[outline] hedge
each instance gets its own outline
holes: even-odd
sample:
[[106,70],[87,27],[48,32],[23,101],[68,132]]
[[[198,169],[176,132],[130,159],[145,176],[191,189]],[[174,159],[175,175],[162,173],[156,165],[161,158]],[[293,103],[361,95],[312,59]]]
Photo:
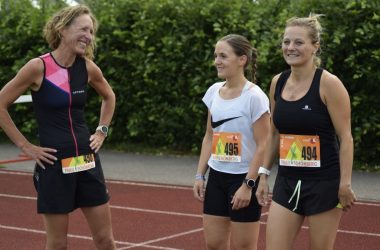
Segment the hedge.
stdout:
[[[112,1],[84,0],[91,7],[100,23],[97,39],[98,46],[95,60],[112,86],[117,96],[117,107],[107,144],[115,148],[121,145],[141,145],[146,148],[198,154],[205,128],[207,111],[201,99],[208,87],[218,80],[213,65],[214,45],[219,38],[232,32],[246,36],[259,51],[258,84],[267,92],[272,77],[286,68],[279,46],[285,22],[291,16],[306,16],[312,12],[326,15],[320,19],[324,30],[322,48],[322,66],[340,78],[350,93],[352,106],[352,129],[355,145],[355,160],[372,166],[379,165],[380,136],[379,89],[380,76],[377,71],[380,55],[380,1],[330,0],[307,1],[293,0],[284,1],[212,0],[128,0]],[[49,51],[40,34],[47,17],[65,3],[58,1],[40,1],[40,7],[33,7],[28,0],[12,1],[0,0],[0,84],[5,84],[27,60]],[[13,117],[24,133],[31,138],[35,137],[36,125],[28,106],[16,105],[11,109],[24,115]],[[99,99],[91,89],[86,114],[91,127],[96,128],[99,112]]]

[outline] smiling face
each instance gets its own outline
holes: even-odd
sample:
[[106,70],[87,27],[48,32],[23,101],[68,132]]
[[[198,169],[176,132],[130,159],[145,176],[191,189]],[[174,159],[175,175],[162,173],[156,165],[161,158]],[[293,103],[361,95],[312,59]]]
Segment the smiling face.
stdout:
[[61,42],[61,46],[63,46],[67,49],[72,51],[73,53],[81,55],[85,55],[86,49],[90,44],[93,38],[94,31],[93,22],[89,14],[82,14],[74,19],[69,26],[65,27],[61,32],[61,36],[62,38]]
[[309,63],[313,63],[314,55],[319,47],[319,43],[315,43],[313,44],[306,27],[298,26],[290,26],[285,29],[282,44],[282,48],[283,56],[288,65],[293,66],[302,66]]
[[218,41],[215,47],[214,57],[214,64],[217,70],[217,74],[219,78],[224,79],[231,78],[238,74],[244,74],[244,67],[246,60],[246,56],[237,56],[232,47],[225,41]]

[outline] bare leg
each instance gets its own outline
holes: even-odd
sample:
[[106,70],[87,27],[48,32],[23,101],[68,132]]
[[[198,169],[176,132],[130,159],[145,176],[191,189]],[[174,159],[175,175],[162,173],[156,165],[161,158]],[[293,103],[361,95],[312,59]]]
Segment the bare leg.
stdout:
[[235,250],[256,250],[258,241],[260,225],[259,222],[232,222],[232,228],[231,226],[232,236],[232,243]]
[[229,250],[230,238],[230,225],[231,223],[229,218],[225,217],[209,215],[203,214],[203,221],[204,231],[207,248],[209,250]]
[[46,248],[46,250],[66,250],[67,248],[67,244],[68,222],[68,214],[44,214],[43,216],[47,239]]
[[273,201],[272,200],[270,208],[267,222],[266,235],[266,250],[291,250],[295,239],[301,227],[304,220],[304,216],[299,215],[289,210],[284,207]]
[[333,250],[336,236],[338,228],[342,213],[342,209],[335,208],[328,211],[311,216],[308,217],[309,224],[310,230],[309,229],[310,239],[310,250]]
[[88,223],[97,249],[102,250],[112,250],[116,249],[114,241],[112,228],[110,208],[108,203],[102,205],[93,207],[85,207],[81,208],[84,215]]

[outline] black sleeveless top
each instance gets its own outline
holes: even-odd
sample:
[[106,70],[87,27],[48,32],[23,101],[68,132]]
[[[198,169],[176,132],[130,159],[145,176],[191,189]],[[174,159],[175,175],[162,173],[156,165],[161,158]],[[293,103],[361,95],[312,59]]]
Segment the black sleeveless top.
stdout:
[[320,142],[320,167],[299,167],[283,166],[279,165],[278,174],[285,177],[300,179],[309,179],[322,180],[340,178],[339,149],[336,133],[326,106],[322,101],[320,95],[320,81],[323,69],[317,68],[315,72],[311,85],[307,93],[301,98],[295,101],[288,101],[283,99],[281,95],[283,89],[290,75],[291,71],[289,70],[282,72],[277,82],[274,97],[276,103],[273,114],[273,121],[280,134],[309,135],[318,135]]
[[84,109],[86,103],[88,76],[85,59],[81,57],[77,56],[72,66],[68,68],[62,66],[57,63],[50,52],[40,57],[44,64],[44,77],[39,91],[32,91],[33,104],[38,126],[39,137],[41,146],[55,148],[58,152],[55,154],[58,159],[91,153],[93,152],[89,146],[90,133],[85,120]]

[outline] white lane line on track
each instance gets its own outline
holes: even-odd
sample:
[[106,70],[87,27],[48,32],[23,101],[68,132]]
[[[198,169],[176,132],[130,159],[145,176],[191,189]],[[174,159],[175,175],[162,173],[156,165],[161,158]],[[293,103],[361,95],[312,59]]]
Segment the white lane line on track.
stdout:
[[[46,233],[45,231],[41,230],[26,228],[20,227],[8,226],[0,224],[0,229],[11,230],[16,231],[20,231],[30,233],[42,234],[45,235]],[[72,234],[68,234],[69,239],[70,238],[73,238],[87,240],[93,240],[91,236],[76,235]],[[115,241],[116,244],[131,246],[132,248],[135,246],[139,246],[142,244],[140,243],[134,243],[122,241]],[[177,250],[179,249],[150,245],[147,244],[143,246],[147,248],[158,249],[164,249]]]
[[[198,218],[202,218],[202,214],[192,214],[173,212],[157,210],[144,209],[131,207],[126,207],[120,206],[110,205],[111,208],[116,209],[127,210],[143,212],[149,213],[153,213],[169,215],[184,216]],[[380,237],[380,233],[371,233],[355,231],[346,230],[342,230],[338,229],[338,232],[343,233],[361,235]],[[36,200],[36,197],[24,196],[17,195],[3,194],[0,193],[0,197],[4,197],[11,198],[21,199]],[[306,226],[302,226],[303,229],[308,229],[310,228]],[[266,222],[260,222],[260,224],[266,225]],[[264,216],[268,215],[267,211],[266,213],[261,214]]]
[[[380,233],[370,233],[357,231],[345,230],[337,229],[338,233],[344,233],[358,235],[369,236],[380,237]],[[304,229],[308,230],[310,228],[307,226],[302,226],[302,229]]]
[[26,199],[33,200],[37,200],[37,198],[36,197],[26,196],[17,195],[5,194],[1,194],[0,192],[0,197],[14,198],[19,199]]
[[371,206],[380,207],[380,203],[375,203],[361,202],[355,202],[354,206],[355,205],[356,205]]
[[189,231],[177,234],[175,234],[168,236],[155,239],[143,242],[140,243],[133,246],[124,247],[122,248],[118,248],[118,250],[132,249],[133,248],[143,246],[145,247],[148,244],[159,242],[161,241],[170,239],[183,236],[186,235],[194,233],[196,233],[203,230],[203,228],[197,228],[199,229],[189,230]]
[[[162,184],[146,183],[142,182],[124,181],[110,180],[106,179],[106,182],[109,183],[113,184],[130,185],[147,187],[151,187],[164,188],[171,189],[188,190],[192,190],[192,187],[180,186],[167,184]],[[28,172],[7,171],[4,171],[0,170],[0,174],[19,175],[32,176],[32,173]]]
[[[116,209],[125,210],[136,211],[140,212],[153,213],[169,215],[182,216],[198,218],[202,218],[202,215],[200,214],[194,214],[186,213],[174,212],[158,210],[146,209],[131,207],[120,206],[114,205],[110,205],[111,208]],[[38,199],[36,197],[26,196],[17,195],[5,194],[1,194],[0,192],[0,197],[5,197],[10,198],[21,199],[34,200]]]
[[22,172],[10,171],[6,171],[0,170],[0,174],[4,174],[15,175],[23,175],[32,176],[32,173],[26,172]]
[[[150,183],[137,182],[127,181],[107,180],[105,181],[108,183],[126,185],[131,185],[147,187],[156,187],[160,188],[177,189],[188,190],[192,190],[192,187],[179,186],[173,185],[158,184]],[[27,172],[9,171],[0,170],[0,174],[19,175],[21,175],[32,176],[32,173]],[[373,201],[373,202],[358,201],[354,203],[357,205],[370,206],[380,207],[380,202]],[[270,193],[269,197],[273,196]]]
[[187,213],[173,212],[158,210],[145,209],[139,208],[127,207],[114,205],[110,205],[111,208],[125,210],[136,211],[141,212],[154,213],[170,215],[185,216],[189,217],[202,218],[202,215],[200,214],[191,214]]
[[189,187],[172,185],[166,184],[168,185],[162,184],[157,184],[140,182],[126,181],[107,180],[105,181],[108,183],[116,184],[127,185],[141,186],[148,187],[152,187],[163,188],[172,189],[189,190],[193,190],[192,187]]

